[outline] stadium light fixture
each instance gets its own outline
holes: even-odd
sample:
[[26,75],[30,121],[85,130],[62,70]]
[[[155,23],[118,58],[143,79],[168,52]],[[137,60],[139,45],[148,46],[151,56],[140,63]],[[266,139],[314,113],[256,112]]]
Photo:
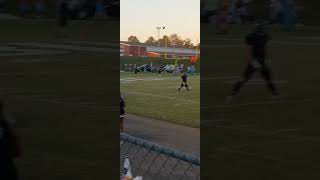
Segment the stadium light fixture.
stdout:
[[158,47],[160,47],[160,40],[159,42],[160,38],[160,30],[163,28],[161,27],[156,27],[156,28],[158,31]]

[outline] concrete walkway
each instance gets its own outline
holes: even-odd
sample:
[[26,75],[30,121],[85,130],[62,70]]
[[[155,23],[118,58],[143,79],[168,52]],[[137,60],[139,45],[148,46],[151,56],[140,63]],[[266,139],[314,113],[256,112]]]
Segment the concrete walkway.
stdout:
[[124,124],[125,128],[125,132],[131,135],[162,145],[177,149],[184,152],[189,153],[200,156],[200,129],[192,128],[184,126],[169,123],[149,118],[128,114],[125,119]]

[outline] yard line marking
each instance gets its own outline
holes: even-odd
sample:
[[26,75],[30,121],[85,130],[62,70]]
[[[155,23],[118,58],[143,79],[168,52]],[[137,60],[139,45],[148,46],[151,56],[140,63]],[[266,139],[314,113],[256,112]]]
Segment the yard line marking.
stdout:
[[[298,135],[282,134],[281,136],[281,133],[285,133],[285,131],[289,131],[292,130],[299,131],[304,129],[301,128],[300,130],[299,128],[295,129],[283,129],[272,131],[262,130],[247,128],[236,127],[221,125],[211,125],[210,127],[220,128],[235,131],[240,131],[248,133],[253,133],[259,135],[269,136],[279,138],[285,138],[292,139],[303,142],[307,142],[320,143],[320,138],[309,137]],[[281,132],[282,131],[284,132]]]
[[[141,81],[147,81],[145,82],[154,81],[161,81],[168,80],[172,81],[170,80],[177,81],[181,79],[179,77],[163,78],[151,77],[147,77],[149,78],[120,78],[120,82],[123,83],[133,83]],[[190,79],[191,79],[195,78],[194,79],[198,78],[196,79],[201,78],[196,76],[194,77],[190,77]]]
[[305,40],[315,41],[320,40],[320,36],[300,36],[296,37],[292,37],[292,39],[296,39]]
[[89,46],[85,47],[86,46],[67,45],[63,44],[42,43],[35,43],[27,42],[25,43],[8,43],[8,45],[19,46],[36,47],[45,48],[56,49],[60,49],[72,51],[84,51],[91,52],[104,53],[113,52],[117,52],[120,51],[115,49],[109,48],[101,48]]
[[241,77],[239,76],[218,76],[216,77],[208,77],[199,79],[202,81],[213,80],[221,80],[234,79],[238,79]]
[[147,96],[159,98],[173,100],[188,102],[189,103],[200,104],[200,100],[199,102],[191,100],[184,99],[180,99],[176,97],[165,96],[153,94],[139,92],[129,91],[131,92],[126,91],[122,92],[125,94],[129,94],[138,95]]
[[19,99],[22,99],[30,101],[38,102],[42,102],[54,104],[59,104],[72,106],[76,107],[74,106],[85,108],[98,110],[109,111],[118,111],[119,109],[119,107],[117,106],[106,106],[92,105],[79,103],[67,102],[60,101],[56,99],[38,98],[38,97],[27,95],[29,96],[23,95],[11,95],[11,97]]
[[166,88],[173,89],[177,89],[181,86],[169,86]]
[[[277,45],[289,45],[306,46],[319,46],[320,44],[319,42],[312,41],[308,42],[295,41],[279,40],[273,40],[275,41],[271,41],[270,44]],[[230,44],[225,43],[227,44],[207,45],[203,45],[203,47],[208,48],[220,48],[237,47],[243,47],[243,45],[239,44]],[[228,38],[211,38],[211,40],[233,41],[238,41],[243,39],[233,38],[234,39]]]
[[[222,125],[210,125],[217,128],[219,128],[226,129],[234,131],[241,131],[249,133],[252,133],[260,135],[269,135],[273,136],[279,134],[279,130],[274,131],[270,130],[271,131],[266,130],[262,130],[251,128],[238,127]],[[277,137],[291,137],[290,135],[286,136],[282,136],[284,135],[280,136]],[[296,137],[295,135],[294,137]]]
[[[266,81],[262,79],[251,79],[253,80],[249,80],[246,84],[251,85],[262,85],[266,84]],[[289,82],[285,80],[281,80],[279,81],[275,81],[272,83],[277,84],[286,84]],[[237,82],[236,80],[232,80],[228,81],[224,81],[225,84],[233,84]]]
[[289,45],[304,46],[320,46],[320,43],[314,42],[297,42],[291,41],[293,42],[287,41],[275,41],[270,44],[279,45]]
[[202,45],[202,48],[235,48],[244,47],[244,45],[238,44],[224,44],[226,45],[220,44],[222,45]]
[[300,100],[286,100],[274,101],[270,101],[254,102],[240,104],[228,105],[218,105],[210,107],[201,107],[204,109],[213,109],[226,108],[243,107],[254,105],[267,105],[276,104],[297,103],[303,103],[312,102],[312,99],[304,99]]
[[281,163],[290,164],[294,164],[308,166],[310,168],[319,169],[320,167],[320,166],[316,166],[312,165],[307,161],[299,160],[290,160],[277,158],[272,156],[264,155],[256,153],[246,152],[248,151],[237,150],[233,150],[229,148],[222,147],[214,149],[217,151],[220,151],[234,154],[238,154],[244,156],[254,157],[271,160],[273,161],[277,161]]
[[224,41],[241,41],[244,39],[240,38],[210,38],[210,40]]
[[280,129],[273,132],[273,134],[279,134],[283,133],[294,132],[303,130],[303,128],[290,128],[292,129],[288,128],[290,129]]
[[109,46],[118,48],[119,46],[119,44],[117,43],[103,42],[99,42],[83,41],[67,41],[63,40],[61,41],[56,41],[57,43],[70,44],[80,45],[95,46]]

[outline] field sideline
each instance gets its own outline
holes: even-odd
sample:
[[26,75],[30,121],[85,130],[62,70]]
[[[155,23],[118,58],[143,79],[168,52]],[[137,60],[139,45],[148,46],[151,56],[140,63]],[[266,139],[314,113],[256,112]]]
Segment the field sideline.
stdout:
[[184,89],[178,94],[176,93],[181,81],[179,76],[175,77],[171,74],[162,74],[161,77],[156,73],[140,73],[136,74],[124,72],[120,72],[121,91],[127,100],[127,105],[126,109],[128,113],[130,113],[153,118],[173,123],[195,127],[200,127],[200,76],[189,76],[189,84],[192,88],[190,92],[188,92]]
[[230,104],[225,104],[226,97],[231,91],[233,81],[241,75],[245,66],[244,35],[249,32],[249,28],[234,28],[229,35],[221,36],[209,32],[209,28],[202,28],[209,36],[202,44],[202,72],[201,87],[201,97],[207,97],[201,99],[201,137],[206,137],[201,142],[201,148],[207,154],[213,155],[202,159],[202,167],[210,167],[210,169],[201,169],[204,177],[215,168],[214,178],[227,180],[240,179],[278,180],[289,179],[293,180],[304,179],[320,179],[320,174],[315,172],[319,170],[320,155],[317,153],[320,148],[319,120],[320,116],[318,109],[320,100],[319,95],[320,88],[319,83],[320,77],[319,70],[320,66],[319,59],[319,36],[316,28],[300,27],[295,31],[290,33],[283,32],[273,26],[269,30],[272,40],[269,47],[271,64],[276,84],[280,92],[280,98],[272,98],[265,85],[260,79],[259,73],[254,77],[255,79],[246,85]]
[[[119,139],[115,142],[104,142],[100,140],[118,133],[118,116],[119,106],[114,107],[114,102],[118,101],[118,97],[110,97],[109,91],[119,92],[119,78],[112,78],[111,74],[118,74],[118,67],[119,63],[118,56],[114,57],[107,52],[99,51],[101,46],[80,45],[83,40],[80,36],[80,31],[89,30],[89,36],[86,40],[89,44],[93,42],[111,40],[104,34],[109,25],[118,24],[114,22],[72,22],[68,31],[69,39],[55,39],[56,32],[55,21],[39,20],[1,20],[0,39],[0,77],[1,85],[0,92],[1,98],[5,100],[6,110],[12,113],[17,122],[18,131],[21,136],[23,156],[17,160],[18,168],[21,179],[25,180],[29,179],[64,180],[75,179],[80,180],[97,179],[104,179],[112,175],[104,172],[111,164],[105,159],[118,161],[118,157],[114,157],[113,151],[119,148]],[[55,48],[44,48],[42,44],[34,46],[29,43],[44,43],[56,44]],[[103,46],[105,50],[112,49],[119,51],[118,42],[106,42],[115,43],[117,47]],[[66,50],[66,41],[73,45],[71,49]],[[10,43],[25,43],[19,45]],[[114,176],[119,177],[117,171]]]

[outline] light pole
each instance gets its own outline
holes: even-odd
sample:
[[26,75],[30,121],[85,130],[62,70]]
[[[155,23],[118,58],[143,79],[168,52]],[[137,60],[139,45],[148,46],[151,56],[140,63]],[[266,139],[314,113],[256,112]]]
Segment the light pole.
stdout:
[[158,31],[158,49],[160,46],[160,40],[159,42],[160,38],[160,30],[163,28],[159,27],[156,27],[156,28]]
[[160,30],[163,29],[163,30],[167,27],[163,26],[161,27],[159,26],[155,28],[158,30],[158,47],[160,47],[160,40],[159,42],[160,38]]
[[[160,51],[160,30],[163,29],[163,30],[167,27],[163,26],[161,27],[159,26],[155,28],[158,30],[158,43],[159,53]],[[165,44],[165,59],[166,57],[166,53],[167,55],[166,51],[167,45],[167,36],[165,40],[164,38]]]

